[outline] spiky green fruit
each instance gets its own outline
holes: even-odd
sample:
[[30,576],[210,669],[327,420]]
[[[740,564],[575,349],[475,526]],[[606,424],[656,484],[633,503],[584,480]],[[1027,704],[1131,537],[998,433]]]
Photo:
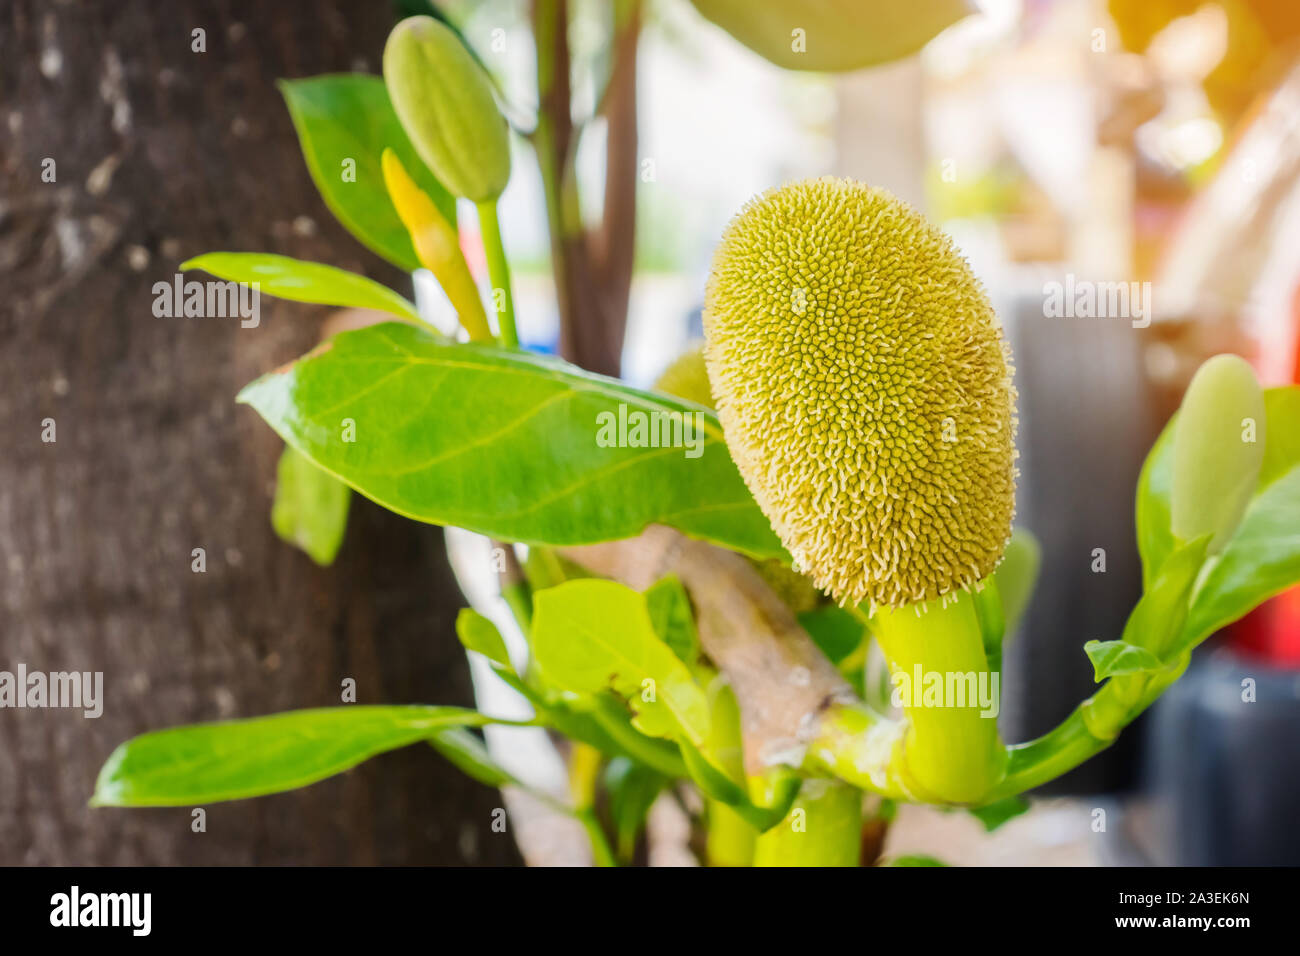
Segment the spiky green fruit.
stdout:
[[1221,354],[1206,361],[1197,371],[1187,389],[1180,408],[1174,434],[1171,527],[1174,534],[1186,542],[1211,533],[1210,554],[1220,551],[1235,531],[1253,494],[1264,456],[1265,438],[1265,409],[1263,393],[1251,366],[1237,355]]
[[969,588],[994,570],[1010,537],[1015,488],[1015,412],[1009,353],[987,295],[948,238],[889,192],[849,180],[824,178],[791,184],[756,197],[730,224],[715,254],[705,303],[706,363],[729,448],[746,483],[797,565],[840,602],[899,607]]
[[674,396],[688,400],[712,409],[716,407],[711,390],[704,358],[703,345],[696,345],[685,351],[669,365],[655,382],[654,387],[658,390]]
[[395,111],[421,158],[444,186],[455,195],[480,203],[495,200],[505,188],[510,171],[508,126],[496,104],[488,76],[454,32],[444,24],[427,15],[403,19],[390,33],[383,55],[383,76]]

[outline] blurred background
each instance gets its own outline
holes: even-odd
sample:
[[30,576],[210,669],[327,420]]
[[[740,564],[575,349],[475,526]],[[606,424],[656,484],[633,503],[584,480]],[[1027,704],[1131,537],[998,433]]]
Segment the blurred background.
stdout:
[[[273,537],[267,517],[279,441],[231,396],[247,381],[306,350],[317,340],[326,311],[267,299],[258,330],[152,318],[148,289],[190,255],[214,249],[261,250],[328,262],[409,288],[332,223],[307,175],[274,79],[350,70],[376,72],[386,31],[420,2],[0,2],[0,423],[0,661],[104,671],[112,693],[99,721],[49,712],[0,711],[0,863],[563,861],[563,836],[514,842],[488,826],[500,798],[425,753],[393,753],[300,793],[209,808],[209,831],[193,835],[184,812],[85,810],[95,771],[118,740],[156,726],[336,702],[340,677],[357,677],[361,702],[503,700],[489,673],[471,674],[450,626],[461,598],[437,529],[415,526],[357,499],[340,561],[323,570]],[[1300,377],[1300,7],[1292,0],[982,0],[914,57],[839,75],[779,69],[703,18],[688,0],[646,2],[637,56],[635,252],[621,374],[645,386],[700,332],[700,304],[711,251],[726,223],[753,194],[792,179],[834,173],[885,187],[925,211],[955,238],[990,292],[1016,353],[1022,477],[1018,519],[1043,542],[1043,579],[1007,655],[1002,722],[1008,741],[1040,735],[1094,687],[1083,642],[1115,638],[1142,588],[1131,509],[1139,467],[1198,363],[1218,351],[1243,353],[1270,386]],[[1034,809],[990,835],[966,815],[903,807],[888,850],[979,864],[1299,864],[1300,594],[1282,595],[1198,651],[1189,674],[1116,746],[1036,796]],[[542,175],[522,138],[501,212],[525,345],[561,350]],[[497,81],[512,120],[537,110],[528,3],[518,0],[440,2]],[[570,0],[574,112],[593,113],[610,56],[610,3]],[[584,125],[573,167],[584,194],[600,195],[608,135],[599,117]],[[543,782],[559,772],[538,736],[494,730],[493,745]],[[1058,307],[1078,289],[1124,283],[1124,308]],[[430,277],[414,277],[415,292],[430,315],[447,309]],[[44,417],[58,420],[57,445],[37,440]],[[205,575],[190,573],[191,549],[210,555]],[[206,53],[190,50],[195,27],[207,30]],[[57,160],[57,182],[41,182],[44,159]],[[480,248],[466,216],[466,252]]]

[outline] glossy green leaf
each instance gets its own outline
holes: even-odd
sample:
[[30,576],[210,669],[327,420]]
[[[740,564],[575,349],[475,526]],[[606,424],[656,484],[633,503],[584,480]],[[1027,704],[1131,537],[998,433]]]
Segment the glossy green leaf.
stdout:
[[465,775],[487,786],[500,789],[508,786],[525,791],[554,811],[574,815],[575,810],[550,794],[531,786],[518,778],[493,757],[482,739],[477,735],[463,728],[455,727],[435,732],[429,738],[430,745]]
[[1041,562],[1041,548],[1035,536],[1027,528],[1015,527],[1001,563],[993,575],[1001,600],[1005,634],[1011,635],[1029,603],[1037,580]]
[[637,715],[633,723],[646,734],[673,739],[682,738],[697,745],[708,739],[710,724],[708,699],[694,682],[688,669],[655,633],[643,595],[615,582],[592,579],[569,582],[536,594],[531,643],[537,665],[549,682],[576,694],[596,694],[608,689],[627,700]]
[[493,758],[482,740],[474,734],[462,728],[452,728],[430,734],[429,744],[466,775],[479,782],[498,789],[507,786],[522,786],[516,778]]
[[[1150,650],[1159,662],[1168,663],[1186,648],[1177,647],[1177,638],[1183,629],[1195,584],[1204,564],[1212,535],[1206,534],[1197,540],[1176,549],[1166,558],[1154,580],[1150,583],[1127,620],[1120,642]],[[1146,665],[1135,670],[1150,670]]]
[[644,827],[649,810],[662,791],[672,782],[660,773],[622,757],[610,761],[604,775],[605,788],[609,796],[609,812],[614,825],[616,849],[620,860],[626,863],[631,861],[634,855],[638,838]]
[[[749,493],[730,458],[716,417],[684,402],[634,389],[550,358],[483,345],[448,343],[412,326],[390,323],[341,334],[300,360],[245,387],[239,400],[253,406],[286,441],[360,492],[397,513],[428,522],[462,527],[499,539],[546,545],[584,544],[634,536],[651,523],[667,524],[685,533],[760,557],[782,555],[780,543]],[[597,438],[601,423],[634,413],[696,413],[702,427],[698,458],[687,457],[688,447],[602,447]]]
[[391,147],[420,187],[431,196],[450,223],[456,221],[455,201],[420,160],[394,112],[382,77],[357,74],[339,74],[281,81],[279,85],[288,106],[310,174],[330,211],[353,235],[374,252],[408,272],[421,268],[410,239],[388,197],[380,166],[382,149]]
[[494,663],[509,669],[511,664],[505,642],[495,624],[472,608],[463,608],[459,611],[456,623],[456,632],[460,641],[465,648],[482,654]]
[[181,271],[199,269],[225,280],[250,285],[256,283],[259,291],[282,299],[347,308],[373,309],[396,315],[413,322],[421,321],[414,304],[387,287],[364,276],[323,264],[283,256],[255,253],[215,252],[198,256],[180,264]]
[[798,794],[802,781],[798,775],[781,768],[774,772],[775,780],[771,789],[771,803],[766,806],[756,805],[750,798],[745,788],[721,770],[702,752],[687,742],[681,742],[681,753],[690,777],[706,797],[726,804],[748,823],[761,832],[771,829],[786,817]]
[[[692,673],[655,632],[644,595],[615,582],[582,578],[536,593],[531,645],[542,679],[584,699],[605,743],[588,740],[604,752],[627,756],[670,777],[689,776],[707,797],[726,803],[758,830],[768,829],[784,817],[798,790],[798,777],[782,775],[771,808],[752,804],[744,786],[723,767],[739,766],[739,713],[729,689],[723,687],[710,697],[692,680]],[[538,708],[556,728],[568,733],[565,724],[582,713],[546,712],[549,706],[542,700]],[[679,751],[670,763],[652,748],[665,743],[652,737],[673,739]],[[625,700],[636,716],[629,726],[609,691]],[[727,722],[727,726],[714,726],[714,716]],[[726,746],[735,743],[735,754]]]
[[1300,466],[1300,386],[1265,389],[1266,427],[1266,445],[1258,483],[1261,491]]
[[1276,480],[1251,502],[1236,533],[1223,552],[1214,559],[1194,598],[1181,646],[1189,648],[1221,628],[1237,620],[1267,599],[1300,583],[1300,467],[1295,467],[1283,477]]
[[946,867],[950,865],[930,856],[921,854],[905,854],[891,859],[884,865],[892,867]]
[[830,661],[837,665],[860,647],[865,634],[865,627],[858,617],[841,607],[831,604],[796,615],[799,623]]
[[123,743],[111,754],[98,775],[92,806],[163,806],[194,805],[259,796],[306,786],[344,771],[377,754],[427,739],[435,732],[457,726],[479,726],[496,721],[474,711],[453,707],[421,706],[350,706],[289,712],[261,718],[192,725],[147,733]]
[[687,772],[677,744],[664,739],[648,736],[636,728],[624,702],[612,693],[605,693],[562,703],[551,700],[546,718],[555,728],[566,735],[590,744],[610,756],[624,756],[670,777],[684,778]]
[[528,701],[535,711],[539,722],[570,738],[588,744],[610,757],[625,757],[673,778],[686,776],[686,770],[677,746],[669,741],[646,736],[635,729],[623,703],[609,693],[583,698],[567,697],[561,700],[555,691],[539,687],[539,675],[533,674],[527,683],[510,668],[493,660],[492,669],[503,681]]
[[969,809],[970,814],[980,821],[986,832],[993,832],[1010,820],[1028,811],[1030,807],[1029,801],[1021,796],[1013,796],[982,807]]
[[1131,644],[1122,640],[1101,641],[1092,640],[1085,643],[1084,650],[1093,666],[1095,681],[1100,682],[1109,677],[1157,670],[1164,666],[1153,652],[1143,647]]
[[995,575],[984,582],[982,587],[972,591],[972,600],[984,648],[987,665],[991,671],[1000,671],[1002,667],[1002,655],[1004,638],[1007,632],[1002,598]]
[[1144,587],[1149,586],[1164,560],[1176,545],[1171,526],[1172,452],[1175,419],[1171,419],[1152,446],[1139,475],[1136,500],[1136,524],[1137,542],[1142,565]]
[[281,539],[305,552],[317,565],[328,566],[334,561],[345,535],[351,493],[348,487],[291,447],[285,447],[277,467],[277,484],[271,512],[272,527]]
[[664,641],[678,658],[689,667],[694,667],[702,653],[689,597],[677,576],[670,575],[661,579],[644,592],[644,597],[655,633]]

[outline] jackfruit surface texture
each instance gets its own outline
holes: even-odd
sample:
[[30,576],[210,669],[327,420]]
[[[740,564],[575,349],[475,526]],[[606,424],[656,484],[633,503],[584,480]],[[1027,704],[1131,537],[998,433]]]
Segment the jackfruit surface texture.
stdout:
[[823,178],[787,185],[754,198],[729,225],[715,254],[704,309],[707,369],[729,449],[751,492],[799,567],[842,604],[900,607],[968,589],[994,570],[1010,537],[1015,495],[1015,400],[1009,352],[986,294],[947,236],[890,193],[851,180]]
[[[716,403],[713,398],[705,362],[703,344],[689,348],[670,364],[653,385],[657,390],[692,401],[716,411]],[[811,611],[822,601],[822,594],[808,577],[792,570],[783,561],[771,559],[763,561],[750,559],[754,568],[780,600],[796,613]]]

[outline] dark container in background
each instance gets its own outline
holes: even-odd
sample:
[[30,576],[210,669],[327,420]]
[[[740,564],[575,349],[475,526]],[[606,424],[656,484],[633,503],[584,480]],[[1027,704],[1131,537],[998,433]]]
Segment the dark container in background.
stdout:
[[[1148,768],[1151,794],[1165,819],[1161,857],[1173,865],[1202,866],[1300,865],[1300,732],[1300,671],[1246,658],[1223,646],[1207,654],[1199,654],[1185,675],[1154,706],[1149,727]],[[1254,702],[1244,700],[1247,679],[1253,681]]]
[[[1134,505],[1137,480],[1146,454],[1172,410],[1147,387],[1142,364],[1143,347],[1152,329],[1134,328],[1127,318],[1053,318],[1044,316],[1041,289],[1025,289],[1003,313],[1015,357],[1019,415],[1020,478],[1016,522],[1034,532],[1042,546],[1042,568],[1034,597],[1004,656],[1002,733],[1007,741],[1024,741],[1049,731],[1098,688],[1083,648],[1085,641],[1119,639],[1128,615],[1141,594],[1141,570],[1135,539]],[[1140,736],[1135,726],[1111,747],[1079,768],[1039,789],[1039,794],[1072,795],[1126,792],[1138,784]],[[1104,550],[1105,573],[1092,571],[1096,549]]]

